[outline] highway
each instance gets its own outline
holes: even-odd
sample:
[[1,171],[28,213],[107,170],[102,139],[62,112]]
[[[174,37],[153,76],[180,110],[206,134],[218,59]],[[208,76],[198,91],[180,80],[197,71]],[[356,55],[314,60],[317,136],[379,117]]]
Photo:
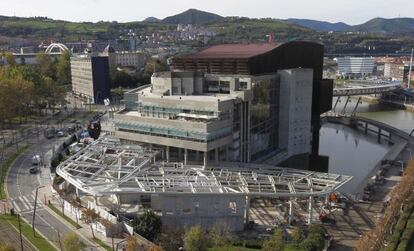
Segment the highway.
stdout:
[[[40,185],[41,181],[40,173],[36,174],[30,174],[29,170],[32,166],[31,159],[34,154],[41,154],[41,157],[56,144],[63,141],[63,138],[46,139],[43,136],[38,143],[34,138],[34,145],[18,158],[12,166],[8,175],[7,182],[7,190],[9,198],[15,210],[19,213],[30,223],[32,222],[33,212],[35,200],[35,190]],[[62,219],[57,219],[55,215],[46,210],[43,202],[44,198],[38,198],[36,213],[35,227],[41,234],[52,242],[57,249],[60,249],[61,241],[66,234],[74,231],[74,228]],[[80,236],[83,241],[87,246],[87,250],[98,250],[97,246]]]

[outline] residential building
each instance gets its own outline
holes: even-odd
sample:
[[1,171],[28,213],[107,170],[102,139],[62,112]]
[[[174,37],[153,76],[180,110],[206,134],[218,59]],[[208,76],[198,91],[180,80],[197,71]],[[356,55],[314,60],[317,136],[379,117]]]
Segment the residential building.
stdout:
[[338,58],[336,59],[338,66],[338,75],[348,76],[350,75],[363,76],[372,74],[374,70],[375,65],[374,60],[373,58],[365,57],[341,57],[343,58]]
[[260,44],[218,45],[194,54],[173,58],[173,71],[156,73],[152,76],[151,85],[138,88],[124,95],[126,109],[115,114],[115,135],[124,140],[139,142],[163,150],[167,161],[200,162],[206,165],[210,162],[228,161],[239,162],[260,162],[278,154],[281,161],[298,154],[317,153],[319,132],[319,117],[320,113],[330,110],[332,102],[332,81],[322,80],[323,54],[323,45],[307,42],[291,42],[282,45]]
[[148,59],[148,55],[143,52],[134,51],[115,51],[115,49],[109,45],[105,48],[103,54],[108,56],[109,58],[109,63],[110,67],[135,67],[135,69],[139,71],[140,70],[144,68],[146,63]]
[[101,56],[85,55],[80,56],[71,57],[71,66],[72,86],[72,90],[74,94],[85,99],[87,102],[96,103],[102,103],[104,99],[109,98],[110,96],[110,81],[109,76],[108,57]]

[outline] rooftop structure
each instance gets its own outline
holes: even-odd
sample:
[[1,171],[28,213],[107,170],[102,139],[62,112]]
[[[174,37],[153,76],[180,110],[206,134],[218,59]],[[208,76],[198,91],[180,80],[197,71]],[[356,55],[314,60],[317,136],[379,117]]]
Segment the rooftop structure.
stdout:
[[101,138],[68,159],[57,167],[57,173],[78,190],[96,197],[106,196],[115,206],[108,209],[119,213],[124,204],[137,210],[125,212],[136,215],[140,208],[150,208],[160,214],[164,225],[170,227],[187,227],[193,225],[200,225],[206,228],[211,228],[218,222],[227,224],[231,231],[242,230],[246,220],[248,222],[249,200],[253,198],[267,197],[272,198],[301,198],[306,199],[320,197],[332,193],[351,179],[349,176],[289,169],[263,165],[223,163],[218,166],[185,165],[179,162],[169,163],[162,161],[162,152],[155,149],[150,149],[136,145],[122,145],[119,140],[108,138]]

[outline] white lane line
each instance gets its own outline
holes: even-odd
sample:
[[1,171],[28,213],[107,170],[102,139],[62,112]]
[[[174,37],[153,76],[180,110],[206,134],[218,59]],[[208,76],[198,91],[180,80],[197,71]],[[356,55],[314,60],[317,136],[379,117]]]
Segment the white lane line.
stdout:
[[17,212],[21,212],[22,211],[18,205],[17,202],[14,201],[14,199],[10,200],[12,201],[13,207],[17,209]]
[[30,209],[29,205],[27,205],[27,203],[21,198],[23,197],[18,197],[17,200],[21,202],[21,203],[25,209],[24,210]]
[[34,208],[30,201],[24,196],[20,196],[29,204],[29,209],[33,209]]

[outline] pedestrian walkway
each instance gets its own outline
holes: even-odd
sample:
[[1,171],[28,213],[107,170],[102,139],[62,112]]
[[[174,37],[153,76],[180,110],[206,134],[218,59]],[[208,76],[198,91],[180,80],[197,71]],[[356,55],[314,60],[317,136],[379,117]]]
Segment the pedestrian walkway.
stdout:
[[[17,211],[17,212],[22,213],[32,212],[34,210],[35,202],[35,195],[34,193],[30,195],[26,195],[15,198],[9,198],[10,202],[12,205]],[[39,198],[38,201],[36,204],[36,208],[38,209],[43,207],[43,203],[39,203]]]

